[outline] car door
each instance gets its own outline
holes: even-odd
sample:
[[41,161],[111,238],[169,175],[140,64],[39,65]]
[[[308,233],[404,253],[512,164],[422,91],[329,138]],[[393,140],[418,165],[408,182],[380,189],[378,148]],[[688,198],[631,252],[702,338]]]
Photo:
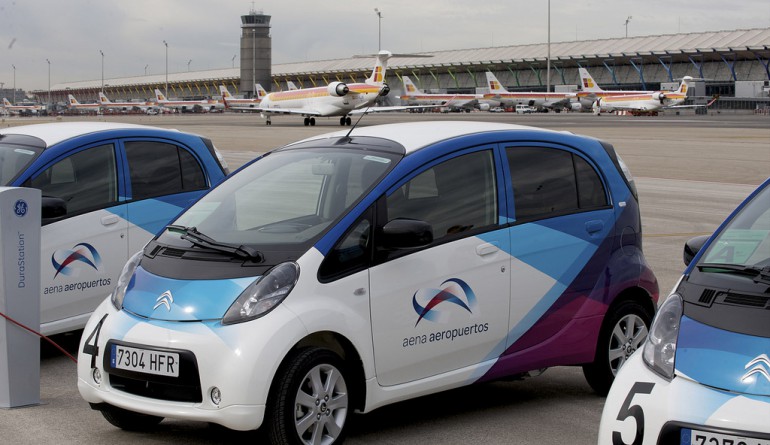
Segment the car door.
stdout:
[[66,204],[66,215],[44,221],[41,230],[41,324],[51,324],[44,329],[46,333],[72,328],[66,324],[74,322],[73,317],[81,317],[83,324],[88,314],[114,289],[115,281],[127,259],[127,232],[126,209],[120,198],[120,184],[115,141],[74,149],[32,175],[23,185],[40,189],[44,197],[61,198]]
[[203,168],[195,155],[184,146],[167,140],[133,139],[121,141],[125,157],[128,202],[127,207],[127,217],[129,222],[128,235],[128,252],[138,252],[150,239],[196,199],[209,185]]
[[581,317],[580,308],[585,305],[593,292],[603,292],[608,284],[609,277],[605,275],[611,249],[614,230],[614,212],[600,174],[589,160],[576,151],[561,147],[509,145],[505,147],[514,203],[512,217],[516,222],[510,228],[512,264],[512,296],[510,312],[511,330],[508,340],[508,355],[542,344],[567,328],[573,328],[568,342],[548,346],[548,353],[535,353],[537,360],[546,356],[567,357],[581,345],[582,333],[575,320]]
[[378,210],[378,231],[388,222],[399,219],[413,219],[428,222],[433,228],[433,243],[418,249],[388,249],[379,245],[376,255],[376,265],[370,269],[370,299],[375,366],[379,384],[387,386],[423,379],[480,363],[502,353],[508,328],[510,279],[507,230],[501,225],[501,192],[493,147],[485,147],[455,155],[418,170],[389,193]]

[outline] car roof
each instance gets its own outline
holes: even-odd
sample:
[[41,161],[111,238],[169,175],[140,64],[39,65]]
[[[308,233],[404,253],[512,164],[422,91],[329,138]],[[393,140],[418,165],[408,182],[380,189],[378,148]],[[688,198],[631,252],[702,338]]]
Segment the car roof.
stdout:
[[32,136],[43,140],[48,147],[58,143],[81,135],[113,130],[130,129],[140,129],[167,130],[162,128],[136,124],[104,122],[58,122],[54,123],[49,123],[26,125],[0,129],[0,134],[11,134]]
[[555,131],[534,127],[502,123],[467,121],[423,121],[356,127],[352,131],[348,129],[315,136],[296,142],[301,143],[310,141],[343,137],[350,133],[351,138],[364,136],[388,139],[400,144],[405,148],[407,154],[437,142],[454,138],[483,132],[504,131],[541,131],[545,133],[556,133]]

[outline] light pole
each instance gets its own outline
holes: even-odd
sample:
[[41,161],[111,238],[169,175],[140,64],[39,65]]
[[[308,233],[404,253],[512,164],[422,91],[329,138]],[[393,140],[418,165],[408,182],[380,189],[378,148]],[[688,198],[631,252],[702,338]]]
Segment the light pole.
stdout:
[[547,21],[547,76],[546,74],[547,81],[546,88],[546,92],[550,92],[550,33],[550,0],[548,0],[547,13],[548,16]]
[[104,93],[104,54],[102,50],[99,50],[99,51],[101,55],[101,92]]
[[255,83],[256,85],[256,28],[252,28],[252,71],[251,88],[253,89],[253,93],[252,97],[256,97],[257,93]]
[[163,42],[165,46],[165,96],[168,97],[168,44],[164,39]]
[[190,69],[190,65],[192,61],[192,59],[190,59],[189,61],[188,59],[187,66],[187,70],[189,73]]
[[378,53],[381,49],[381,28],[382,12],[378,8],[374,8],[375,13],[378,17]]
[[47,103],[49,107],[51,103],[51,94],[50,81],[51,63],[49,59],[45,59],[48,65],[48,101]]
[[237,55],[234,55],[232,58],[232,66],[234,69],[234,61]]
[[149,65],[147,64],[144,68],[145,77],[147,74]]
[[16,69],[15,65],[12,64],[13,72],[13,104],[16,105]]
[[626,20],[625,21],[625,36],[627,39],[628,35],[628,24],[629,22],[632,18],[632,16],[628,16]]

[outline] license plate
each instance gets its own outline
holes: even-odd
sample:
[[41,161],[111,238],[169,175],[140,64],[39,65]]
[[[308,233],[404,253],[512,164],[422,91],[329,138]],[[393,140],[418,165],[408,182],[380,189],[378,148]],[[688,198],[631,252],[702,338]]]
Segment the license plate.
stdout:
[[113,344],[111,352],[111,366],[114,368],[151,374],[175,377],[179,377],[179,368],[180,362],[178,353],[156,351]]
[[680,445],[770,445],[770,440],[745,437],[707,432],[687,429],[682,429]]

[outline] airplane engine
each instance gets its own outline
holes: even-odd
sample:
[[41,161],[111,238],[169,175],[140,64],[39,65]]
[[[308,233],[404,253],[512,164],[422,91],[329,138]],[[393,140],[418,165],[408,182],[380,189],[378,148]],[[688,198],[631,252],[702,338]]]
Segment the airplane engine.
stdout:
[[572,102],[571,101],[570,106],[571,111],[581,111],[583,107],[581,103],[579,102]]
[[388,95],[390,91],[390,88],[388,84],[384,82],[383,86],[380,91],[380,96],[384,96],[383,97]]
[[665,93],[661,92],[654,92],[652,96],[654,100],[659,100],[662,105],[665,98],[666,100],[666,96]]
[[341,82],[333,82],[328,85],[327,90],[329,95],[339,97],[345,96],[349,91],[349,87],[345,83]]
[[489,111],[490,107],[491,106],[487,103],[479,103],[478,105],[478,109],[481,111]]

